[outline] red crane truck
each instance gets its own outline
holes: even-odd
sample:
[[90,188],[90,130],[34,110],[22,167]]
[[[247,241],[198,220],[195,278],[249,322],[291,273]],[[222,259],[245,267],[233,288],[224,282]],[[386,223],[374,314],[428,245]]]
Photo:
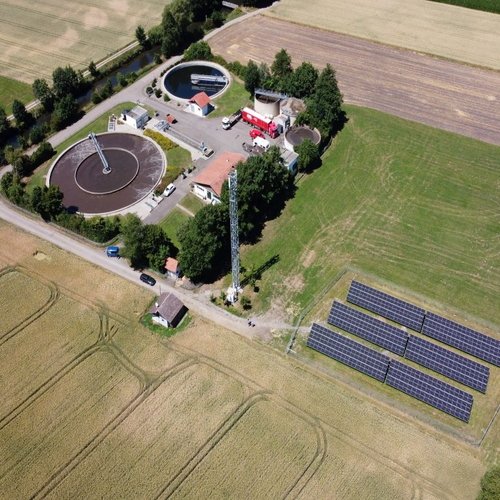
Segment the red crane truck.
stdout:
[[258,128],[269,135],[272,139],[278,136],[278,127],[272,120],[249,108],[246,107],[242,109],[241,116],[242,120]]

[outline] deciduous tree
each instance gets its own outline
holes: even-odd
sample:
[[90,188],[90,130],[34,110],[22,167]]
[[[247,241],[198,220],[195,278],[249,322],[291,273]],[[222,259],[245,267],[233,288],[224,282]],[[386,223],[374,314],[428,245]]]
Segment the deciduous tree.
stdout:
[[53,91],[57,99],[59,100],[69,95],[73,97],[77,97],[81,91],[82,83],[80,76],[70,65],[63,68],[59,67],[54,70],[52,75],[53,81]]
[[259,87],[261,83],[261,75],[257,64],[250,60],[247,65],[244,82],[245,88],[253,97],[255,89]]
[[298,162],[298,170],[301,172],[305,172],[313,169],[319,166],[321,160],[318,146],[309,139],[305,139],[302,143],[295,148],[296,153],[299,155]]
[[16,121],[16,126],[17,124],[18,129],[23,130],[33,122],[33,117],[26,109],[25,105],[20,101],[16,99],[12,104],[12,113]]
[[142,25],[138,25],[135,31],[135,35],[138,42],[143,48],[148,48],[149,44],[147,36],[144,28]]
[[45,110],[49,112],[52,111],[54,103],[54,95],[46,80],[42,79],[36,79],[33,84],[32,88],[34,95],[40,102]]
[[318,77],[318,72],[314,66],[307,62],[303,62],[293,73],[291,77],[289,92],[295,97],[300,98],[307,97],[314,93],[315,88]]

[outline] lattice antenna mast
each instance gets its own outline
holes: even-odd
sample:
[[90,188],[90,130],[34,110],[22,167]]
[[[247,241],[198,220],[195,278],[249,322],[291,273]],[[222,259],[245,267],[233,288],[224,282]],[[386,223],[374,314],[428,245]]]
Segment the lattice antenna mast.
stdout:
[[105,174],[109,174],[111,171],[111,167],[110,167],[98,142],[95,133],[91,132],[88,137],[93,143],[94,146],[103,165],[103,171],[101,171]]
[[231,248],[232,280],[232,298],[230,298],[230,302],[236,302],[239,291],[241,290],[239,277],[240,269],[239,242],[238,213],[237,190],[237,171],[233,170],[229,176],[229,206],[230,226]]

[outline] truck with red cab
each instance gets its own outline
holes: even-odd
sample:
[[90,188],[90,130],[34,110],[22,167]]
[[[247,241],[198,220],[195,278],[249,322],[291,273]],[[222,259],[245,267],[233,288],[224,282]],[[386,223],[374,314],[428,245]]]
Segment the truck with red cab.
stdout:
[[244,107],[241,112],[241,116],[242,120],[248,123],[261,130],[272,138],[278,137],[278,128],[276,124],[270,119],[259,113],[247,107]]

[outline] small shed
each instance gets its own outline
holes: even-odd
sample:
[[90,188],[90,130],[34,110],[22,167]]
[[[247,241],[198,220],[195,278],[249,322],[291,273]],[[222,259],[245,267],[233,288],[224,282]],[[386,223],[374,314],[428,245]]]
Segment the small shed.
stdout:
[[188,107],[189,111],[199,116],[205,116],[209,113],[211,106],[211,102],[209,96],[204,92],[199,92],[192,97],[189,101]]
[[176,327],[179,323],[187,311],[186,307],[173,293],[165,292],[160,295],[152,308],[151,308],[150,313],[152,316],[152,321],[166,327]]
[[299,155],[292,151],[286,149],[282,149],[280,155],[283,161],[283,165],[294,175],[296,175],[298,168],[298,159]]
[[124,110],[122,117],[126,124],[134,128],[139,129],[143,128],[149,119],[148,113],[146,109],[145,109],[140,106],[136,106],[131,110]]
[[173,279],[178,279],[181,275],[181,271],[179,263],[177,259],[170,257],[168,257],[165,262],[165,266],[164,266],[168,277],[175,278]]

